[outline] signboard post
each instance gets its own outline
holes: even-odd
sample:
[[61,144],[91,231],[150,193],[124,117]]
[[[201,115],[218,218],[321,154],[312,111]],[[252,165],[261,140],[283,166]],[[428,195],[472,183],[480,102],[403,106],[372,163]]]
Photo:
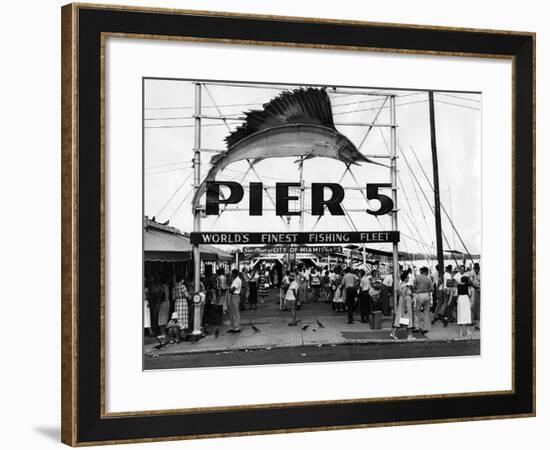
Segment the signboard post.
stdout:
[[[390,111],[391,133],[390,137],[391,155],[390,173],[391,181],[391,186],[393,205],[393,210],[391,214],[391,219],[392,231],[397,232],[398,228],[398,219],[397,215],[398,211],[397,206],[397,161],[396,122],[396,112],[395,95],[390,95]],[[398,246],[398,242],[394,240],[393,245],[393,302],[397,300],[399,277]]]
[[[198,190],[201,183],[200,170],[201,125],[201,83],[195,83],[195,124],[194,133],[195,131],[193,169],[194,167],[194,186],[195,192]],[[200,250],[199,243],[193,243],[194,280],[194,290],[197,295],[200,290],[200,270],[201,266],[200,257]],[[194,216],[193,227],[194,232],[200,232],[201,226],[200,208],[195,208],[193,212]]]

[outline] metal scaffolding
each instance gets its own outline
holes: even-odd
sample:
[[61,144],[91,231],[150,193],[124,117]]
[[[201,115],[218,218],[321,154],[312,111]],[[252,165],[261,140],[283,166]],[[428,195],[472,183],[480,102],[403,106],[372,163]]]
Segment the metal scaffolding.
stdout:
[[[390,154],[362,154],[370,158],[390,158],[390,168],[391,196],[393,203],[393,209],[391,213],[391,231],[398,231],[397,183],[398,179],[397,164],[397,131],[395,94],[390,92],[361,91],[346,89],[332,88],[331,93],[347,95],[360,95],[380,97],[383,102],[372,121],[368,122],[335,122],[336,125],[368,128],[358,147],[359,151],[374,127],[390,129]],[[195,82],[194,143],[193,167],[194,171],[194,191],[198,190],[201,183],[201,152],[219,153],[225,150],[217,149],[201,148],[201,133],[202,119],[222,120],[230,131],[227,121],[241,121],[245,117],[239,117],[224,115],[218,106],[207,86],[220,86],[243,87],[251,88],[260,86],[243,84],[212,82]],[[303,231],[305,210],[304,193],[308,189],[304,184],[303,173],[305,160],[303,156],[299,162],[300,185],[299,190],[299,204],[300,210],[299,223],[300,231]],[[194,288],[196,294],[200,291],[200,271],[201,265],[199,244],[193,244],[194,264]],[[393,295],[397,299],[397,288],[399,283],[398,242],[393,242]],[[368,208],[370,203],[367,196],[354,174],[350,164],[346,164],[345,169],[339,181],[340,184],[348,172],[354,181],[356,186],[348,186],[344,189],[360,190]],[[202,92],[203,88],[209,97],[219,115],[202,115]],[[202,208],[198,207],[193,210],[193,232],[201,232],[201,218]],[[353,211],[365,211],[365,209],[349,209],[341,205],[345,213],[344,217],[351,230],[358,231],[349,213]],[[377,120],[389,99],[390,123],[381,123]],[[249,166],[241,179],[241,184],[249,173],[253,173],[260,182],[261,178],[253,164],[248,160]],[[275,202],[270,193],[274,186],[264,185],[263,190],[274,208],[264,208],[264,210],[275,210]],[[238,211],[246,211],[247,209],[235,207],[229,208],[225,204],[219,213]],[[290,218],[285,219],[280,217],[286,228],[290,229]],[[277,87],[273,85],[266,85],[271,88],[288,90],[289,86]],[[319,216],[312,229],[316,227],[323,216]],[[363,245],[363,260],[366,261],[365,250]],[[378,217],[374,216],[380,225]]]

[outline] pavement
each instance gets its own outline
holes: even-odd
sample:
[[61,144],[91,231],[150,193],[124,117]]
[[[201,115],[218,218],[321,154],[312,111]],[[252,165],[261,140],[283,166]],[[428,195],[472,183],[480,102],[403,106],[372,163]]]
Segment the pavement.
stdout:
[[279,310],[278,289],[270,289],[264,303],[258,303],[258,309],[241,311],[241,333],[228,333],[230,327],[228,318],[224,316],[223,326],[208,326],[208,334],[200,340],[192,342],[188,341],[167,345],[159,349],[154,348],[157,344],[156,340],[145,345],[145,358],[211,352],[230,352],[307,347],[316,347],[367,344],[405,344],[434,343],[470,341],[476,341],[479,349],[480,332],[472,328],[472,334],[468,337],[459,337],[459,327],[455,324],[450,324],[445,328],[441,322],[432,325],[430,332],[425,335],[415,333],[416,340],[407,340],[407,332],[404,328],[398,331],[399,340],[390,339],[391,317],[384,317],[381,330],[371,330],[369,324],[360,322],[358,310],[354,312],[355,320],[353,324],[347,324],[347,312],[333,312],[330,303],[305,303],[297,313],[298,325],[292,328],[287,324],[292,320],[289,312]]

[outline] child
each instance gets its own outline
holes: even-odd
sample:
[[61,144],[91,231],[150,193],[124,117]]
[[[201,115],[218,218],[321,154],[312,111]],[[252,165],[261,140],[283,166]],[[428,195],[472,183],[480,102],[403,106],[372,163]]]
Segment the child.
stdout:
[[179,342],[181,337],[181,330],[182,330],[178,321],[178,313],[174,312],[166,326],[167,330],[168,339],[170,344]]
[[460,327],[459,336],[471,336],[471,331],[468,326],[471,325],[471,307],[469,293],[469,288],[468,284],[469,278],[465,275],[460,278],[460,283],[457,284],[457,291],[458,295],[457,304],[457,323]]

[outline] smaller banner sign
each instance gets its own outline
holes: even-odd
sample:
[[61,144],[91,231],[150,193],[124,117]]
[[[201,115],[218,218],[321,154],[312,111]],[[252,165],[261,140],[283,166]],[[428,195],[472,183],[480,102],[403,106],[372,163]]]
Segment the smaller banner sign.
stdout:
[[291,254],[304,253],[302,254],[321,253],[327,254],[334,253],[342,253],[342,246],[278,246],[276,247],[245,247],[241,250],[246,254],[254,254],[258,253],[263,254]]
[[258,244],[270,245],[279,244],[287,245],[296,244],[335,244],[399,242],[400,235],[398,231],[358,231],[354,232],[191,232],[190,239],[192,244],[235,245]]

